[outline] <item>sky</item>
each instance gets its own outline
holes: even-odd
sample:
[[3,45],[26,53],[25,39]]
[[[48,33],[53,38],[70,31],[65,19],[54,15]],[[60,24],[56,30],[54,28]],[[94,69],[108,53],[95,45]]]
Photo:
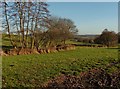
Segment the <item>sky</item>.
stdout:
[[47,0],[45,1],[54,2],[119,2],[119,0]]
[[79,34],[81,35],[88,34],[101,34],[102,31],[107,28],[108,30],[118,32],[118,3],[116,2],[48,2],[49,6],[48,8],[50,12],[51,15],[60,17],[64,18],[68,18],[72,20],[75,24],[79,30]]

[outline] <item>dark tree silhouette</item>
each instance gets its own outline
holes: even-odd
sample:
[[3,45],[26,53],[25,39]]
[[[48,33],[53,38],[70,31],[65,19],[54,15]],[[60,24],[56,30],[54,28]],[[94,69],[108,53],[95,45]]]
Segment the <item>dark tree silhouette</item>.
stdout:
[[120,43],[120,32],[118,32],[117,36],[118,34],[118,43]]
[[108,31],[106,28],[99,37],[98,36],[95,40],[94,39],[95,43],[106,45],[108,47],[112,46],[116,46],[118,43],[118,39],[117,34],[113,31]]

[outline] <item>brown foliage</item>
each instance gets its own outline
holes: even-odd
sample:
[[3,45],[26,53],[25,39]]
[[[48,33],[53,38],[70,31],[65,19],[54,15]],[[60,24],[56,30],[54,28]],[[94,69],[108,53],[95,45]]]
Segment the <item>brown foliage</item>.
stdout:
[[59,51],[70,50],[74,50],[75,49],[75,45],[57,45],[56,50]]
[[0,56],[8,56],[1,48],[0,50]]
[[0,54],[1,56],[14,55],[22,55],[33,54],[37,54],[48,53],[61,51],[68,50],[74,50],[75,48],[75,46],[73,45],[59,45],[56,47],[51,47],[38,49],[33,48],[35,49],[25,48],[11,49],[8,51],[6,51],[6,53],[1,50],[0,49]]
[[27,54],[38,54],[40,53],[36,50],[38,49],[29,49],[25,48],[27,49],[22,48],[22,50],[21,48],[18,54],[20,55]]
[[18,55],[19,53],[19,49],[10,49],[7,53],[10,55]]

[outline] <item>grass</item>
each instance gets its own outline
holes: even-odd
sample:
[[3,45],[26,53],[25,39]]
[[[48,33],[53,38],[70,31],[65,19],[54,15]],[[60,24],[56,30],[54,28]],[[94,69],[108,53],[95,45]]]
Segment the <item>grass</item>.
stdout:
[[67,39],[66,44],[83,44],[83,42],[80,42],[74,41],[71,39],[72,40],[68,40]]
[[[57,53],[41,54],[23,55],[11,56],[7,57],[3,57],[2,61],[2,65],[3,69],[2,68],[3,78],[3,87],[10,87],[8,86],[15,87],[38,87],[42,84],[54,77],[58,76],[63,73],[63,74],[78,75],[80,72],[85,71],[89,69],[99,67],[105,68],[107,67],[105,66],[114,61],[118,61],[118,49],[112,48],[114,49],[106,48],[87,48],[77,47],[76,50],[58,52]],[[107,72],[111,73],[112,72],[117,71],[120,67],[120,66],[118,63],[117,65],[110,68],[107,68]]]

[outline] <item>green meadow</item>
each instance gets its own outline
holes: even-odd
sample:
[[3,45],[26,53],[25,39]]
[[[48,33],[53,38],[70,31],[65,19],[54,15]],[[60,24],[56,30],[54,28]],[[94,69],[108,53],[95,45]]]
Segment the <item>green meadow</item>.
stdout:
[[107,66],[111,63],[116,62],[119,60],[118,57],[118,48],[99,48],[81,47],[76,47],[76,49],[75,50],[56,52],[57,53],[40,54],[22,55],[10,56],[6,56],[2,57],[2,79],[3,77],[2,83],[3,87],[39,87],[51,79],[62,74],[69,75],[79,75],[80,72],[90,70],[88,69],[95,68],[99,68],[99,67],[104,69],[109,73],[111,73],[118,70],[120,67],[120,65],[119,64],[109,67]]

